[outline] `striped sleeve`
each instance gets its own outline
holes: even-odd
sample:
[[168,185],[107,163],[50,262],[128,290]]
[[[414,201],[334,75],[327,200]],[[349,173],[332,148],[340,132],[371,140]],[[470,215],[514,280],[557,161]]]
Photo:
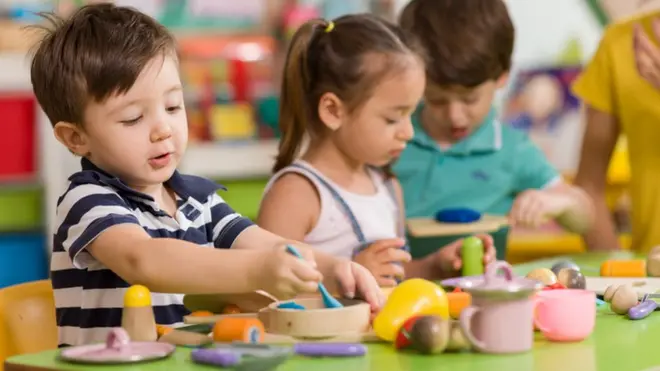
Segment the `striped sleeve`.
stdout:
[[54,240],[54,252],[59,249],[67,253],[75,268],[82,269],[88,268],[96,260],[84,249],[105,230],[115,225],[129,223],[140,225],[138,220],[126,202],[113,190],[100,185],[90,184],[82,184],[74,187],[70,187],[57,206],[56,229]]
[[216,248],[230,248],[239,234],[249,227],[253,225],[253,222],[247,218],[242,216],[231,208],[217,193],[213,193],[210,197],[211,227],[212,225],[212,240]]

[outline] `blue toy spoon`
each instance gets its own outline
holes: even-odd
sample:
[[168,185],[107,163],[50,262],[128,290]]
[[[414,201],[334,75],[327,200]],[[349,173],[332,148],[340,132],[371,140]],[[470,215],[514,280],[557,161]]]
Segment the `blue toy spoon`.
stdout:
[[[340,308],[344,306],[336,299],[330,295],[323,283],[319,283],[318,288],[322,296],[323,301],[326,308]],[[287,252],[303,260],[302,256],[296,248],[290,245],[287,245]]]

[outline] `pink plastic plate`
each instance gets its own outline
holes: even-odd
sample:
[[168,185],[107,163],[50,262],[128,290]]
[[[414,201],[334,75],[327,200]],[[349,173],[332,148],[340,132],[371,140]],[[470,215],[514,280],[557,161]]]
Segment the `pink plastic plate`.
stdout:
[[175,351],[176,347],[170,343],[150,342],[131,342],[126,332],[122,328],[112,329],[105,344],[96,344],[73,347],[62,349],[59,354],[60,358],[65,361],[77,363],[110,364],[134,363],[160,359],[168,357]]

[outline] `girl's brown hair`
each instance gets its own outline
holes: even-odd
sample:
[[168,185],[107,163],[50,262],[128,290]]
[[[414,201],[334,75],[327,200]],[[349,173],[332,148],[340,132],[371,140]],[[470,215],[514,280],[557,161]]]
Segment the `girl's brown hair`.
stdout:
[[[279,151],[273,171],[276,172],[291,164],[298,154],[306,133],[317,135],[322,127],[317,108],[322,95],[329,92],[338,96],[347,106],[350,111],[354,111],[368,100],[381,77],[391,72],[398,60],[394,54],[412,54],[423,58],[424,53],[414,37],[395,25],[370,14],[345,15],[331,22],[320,19],[311,20],[300,27],[294,35],[288,50],[282,83],[279,120],[282,137],[279,144]],[[378,68],[371,66],[365,66],[365,57],[369,55],[382,55],[384,64],[378,63]]]

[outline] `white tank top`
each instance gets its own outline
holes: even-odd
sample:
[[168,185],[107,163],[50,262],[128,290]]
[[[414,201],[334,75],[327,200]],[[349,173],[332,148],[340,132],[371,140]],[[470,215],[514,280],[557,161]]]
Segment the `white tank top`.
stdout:
[[[316,224],[302,241],[332,255],[350,258],[362,247],[378,240],[403,237],[401,232],[403,228],[395,195],[382,174],[375,170],[369,168],[369,173],[377,192],[372,195],[363,195],[350,192],[342,188],[319,172],[310,164],[302,160],[297,160],[291,165],[277,172],[268,182],[264,192],[267,193],[276,180],[286,173],[295,173],[303,175],[313,183],[320,197],[320,214]],[[342,201],[349,208],[357,225],[357,231],[344,207]]]

